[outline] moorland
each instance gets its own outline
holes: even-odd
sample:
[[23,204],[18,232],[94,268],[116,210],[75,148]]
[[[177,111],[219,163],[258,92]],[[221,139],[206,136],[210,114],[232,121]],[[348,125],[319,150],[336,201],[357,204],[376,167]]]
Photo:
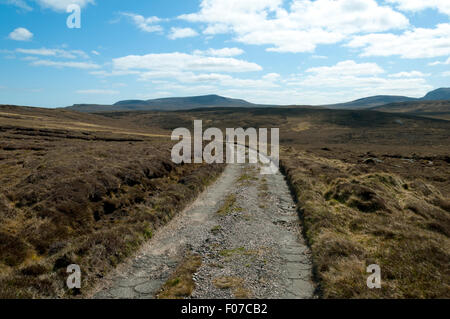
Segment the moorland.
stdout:
[[[195,119],[202,119],[204,127],[280,128],[281,168],[296,200],[305,238],[310,246],[319,298],[448,298],[450,289],[448,265],[450,257],[450,123],[444,110],[431,111],[434,105],[448,108],[448,102],[430,102],[425,110],[433,116],[422,116],[414,106],[411,111],[390,106],[375,110],[336,110],[306,107],[226,107],[165,112],[157,111],[128,111],[81,113],[65,109],[53,110],[0,105],[0,220],[1,252],[0,259],[0,297],[70,297],[62,284],[53,279],[65,276],[65,265],[75,262],[87,267],[93,282],[100,279],[135,250],[186,205],[223,170],[223,165],[188,164],[176,165],[170,161],[170,132],[177,127],[191,128]],[[370,290],[365,286],[366,266],[378,263],[382,269],[383,289]]]

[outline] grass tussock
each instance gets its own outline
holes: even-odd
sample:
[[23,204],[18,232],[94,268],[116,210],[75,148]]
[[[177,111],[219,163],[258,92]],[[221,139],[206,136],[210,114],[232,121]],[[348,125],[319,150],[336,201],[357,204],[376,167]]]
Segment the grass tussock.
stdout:
[[195,283],[192,277],[195,272],[199,269],[202,264],[202,260],[201,256],[197,255],[189,255],[183,260],[169,279],[163,286],[161,290],[157,295],[157,299],[181,299],[189,297],[192,293],[195,287]]
[[223,170],[221,165],[174,165],[170,159],[171,142],[161,139],[135,139],[112,134],[36,128],[8,127],[0,126],[0,298],[28,298],[69,297],[74,294],[66,288],[66,267],[71,264],[78,264],[82,272],[82,292],[87,291],[90,286],[138,249],[142,243],[151,238],[154,230],[165,224],[199,194]]
[[[65,287],[65,265],[78,262],[83,272],[83,287],[102,277],[131,253],[159,227],[163,225],[220,172],[224,166],[174,165],[170,162],[170,144],[160,139],[178,127],[192,128],[193,118],[201,118],[209,126],[224,129],[228,127],[279,127],[283,169],[298,203],[306,236],[312,249],[315,275],[323,298],[418,298],[449,297],[449,250],[450,176],[448,148],[450,140],[450,123],[408,115],[354,110],[330,110],[302,107],[239,109],[212,109],[181,112],[118,112],[93,115],[60,110],[0,106],[0,298],[30,298],[70,296]],[[378,262],[382,271],[382,290],[369,290],[366,286],[366,266]],[[231,196],[219,212],[226,214],[239,210]],[[261,198],[265,198],[266,189],[261,189]]]
[[240,212],[242,209],[238,206],[236,204],[237,199],[235,194],[231,194],[226,197],[224,202],[217,212],[216,211],[217,215],[221,216],[225,216],[238,212]]
[[242,278],[229,276],[224,276],[226,277],[218,277],[213,280],[213,283],[216,288],[223,289],[231,289],[234,297],[238,299],[247,299],[251,298],[251,292],[247,289],[246,289],[244,285],[244,281]]
[[[311,154],[291,151],[282,159],[282,165],[294,194],[297,198],[306,237],[312,249],[315,276],[319,283],[320,293],[323,298],[450,298],[450,278],[448,270],[450,259],[450,217],[447,204],[449,199],[433,184],[413,177],[408,178],[391,172],[369,172],[363,167],[344,162],[317,157]],[[366,267],[371,264],[377,264],[381,267],[382,289],[369,289],[366,285],[367,276]]]
[[243,186],[247,186],[259,179],[253,174],[249,173],[245,173],[239,177],[238,182],[239,183]]

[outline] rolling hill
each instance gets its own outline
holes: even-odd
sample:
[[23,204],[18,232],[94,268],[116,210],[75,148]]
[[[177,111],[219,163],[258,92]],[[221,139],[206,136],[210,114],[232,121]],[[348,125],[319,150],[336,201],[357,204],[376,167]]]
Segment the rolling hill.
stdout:
[[433,101],[446,100],[450,100],[450,88],[440,88],[436,90],[430,92],[421,99],[423,101]]
[[440,88],[438,89],[427,93],[424,97],[420,98],[414,98],[403,96],[397,96],[383,95],[375,96],[364,98],[349,102],[329,105],[324,106],[333,109],[367,109],[377,107],[383,105],[394,103],[414,102],[421,101],[450,101],[450,88]]
[[[170,112],[105,112],[97,114],[83,114],[63,109],[46,109],[0,105],[0,212],[0,285],[0,298],[83,298],[93,284],[109,276],[115,267],[128,259],[163,226],[186,207],[225,168],[221,165],[175,165],[171,160],[171,131],[178,127],[192,128],[194,118],[203,119],[205,127],[231,127],[280,128],[280,163],[295,197],[308,241],[313,243],[311,252],[323,298],[448,298],[449,292],[443,280],[448,271],[450,222],[449,217],[450,171],[448,149],[450,138],[450,122],[398,113],[377,112],[370,110],[333,110],[327,109],[266,107],[208,108]],[[384,273],[389,274],[383,282],[389,289],[369,290],[366,285],[366,260],[383,263]],[[81,266],[85,284],[78,297],[66,291],[66,267],[74,262]],[[266,181],[255,193],[258,197],[258,209],[267,210],[268,203],[277,201],[269,193],[275,186]],[[228,192],[234,194],[254,182],[250,168]],[[254,257],[256,253],[228,255],[233,250],[225,249],[226,258]],[[240,211],[229,218],[247,221],[246,211]],[[273,223],[273,218],[257,221]]]
[[166,111],[185,110],[198,108],[221,107],[255,107],[256,105],[244,100],[228,98],[217,95],[207,95],[203,96],[181,97],[164,98],[148,100],[128,100],[120,101],[112,105],[77,104],[67,108],[75,111],[92,113],[96,112],[123,111]]
[[411,102],[393,103],[375,107],[370,109],[370,110],[382,112],[395,113],[400,113],[418,116],[433,118],[450,120],[450,101],[436,100],[438,101],[417,101]]
[[407,102],[412,101],[416,101],[416,99],[404,96],[400,96],[378,95],[380,96],[375,96],[364,98],[359,99],[354,101],[343,103],[328,105],[324,106],[331,109],[363,109],[370,108],[391,103]]
[[[70,110],[87,113],[93,113],[122,111],[180,111],[201,108],[210,108],[219,107],[234,108],[238,107],[243,108],[266,107],[297,107],[295,106],[267,105],[251,103],[242,99],[237,99],[229,98],[217,95],[206,95],[202,96],[180,97],[175,97],[145,100],[126,100],[120,101],[112,105],[84,104],[75,104],[66,108]],[[450,88],[441,88],[428,93],[420,99],[403,96],[399,96],[381,95],[368,97],[345,103],[317,106],[313,108],[345,109],[355,110],[360,109],[368,109],[388,104],[399,103],[425,101],[450,101]]]

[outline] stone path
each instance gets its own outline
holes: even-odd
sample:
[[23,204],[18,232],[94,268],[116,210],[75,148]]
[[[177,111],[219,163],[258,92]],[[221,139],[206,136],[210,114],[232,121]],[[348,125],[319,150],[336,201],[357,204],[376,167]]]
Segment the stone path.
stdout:
[[[202,265],[193,277],[196,286],[190,298],[209,298],[213,299],[236,298],[287,298],[292,299],[313,298],[314,288],[311,278],[311,268],[310,253],[302,238],[300,225],[294,203],[282,174],[260,175],[258,166],[249,164],[229,164],[219,179],[212,185],[189,207],[156,233],[154,237],[143,247],[136,257],[118,268],[98,286],[93,295],[94,298],[153,298],[174,271],[178,263],[190,252],[202,256]],[[227,284],[217,285],[218,280]]]

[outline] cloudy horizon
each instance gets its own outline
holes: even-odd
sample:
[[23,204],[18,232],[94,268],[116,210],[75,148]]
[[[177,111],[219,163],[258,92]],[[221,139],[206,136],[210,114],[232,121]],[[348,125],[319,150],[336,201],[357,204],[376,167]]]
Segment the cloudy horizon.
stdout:
[[[121,100],[216,94],[263,104],[317,105],[344,102],[372,95],[403,95],[413,97],[421,97],[431,90],[449,86],[450,68],[450,2],[446,0],[291,0],[218,0],[146,2],[141,1],[95,0],[0,0],[1,34],[0,62],[2,70],[0,77],[0,104],[11,104],[50,107],[61,107],[79,103],[110,104]],[[67,16],[66,7],[74,3],[81,7],[81,28],[69,29],[66,24]]]

